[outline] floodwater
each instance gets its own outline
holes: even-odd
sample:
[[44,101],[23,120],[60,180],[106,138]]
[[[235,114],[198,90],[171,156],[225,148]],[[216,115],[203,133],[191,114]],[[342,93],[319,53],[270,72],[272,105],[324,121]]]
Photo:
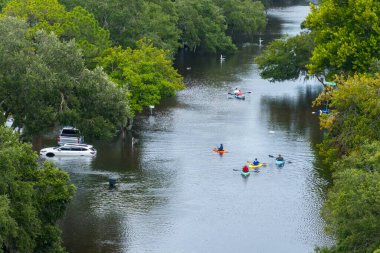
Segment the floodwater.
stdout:
[[[313,252],[314,247],[331,244],[332,240],[323,234],[323,221],[320,217],[319,211],[323,198],[324,181],[317,171],[313,147],[320,139],[317,115],[312,114],[311,102],[321,89],[314,81],[295,81],[271,83],[260,78],[257,67],[252,61],[263,49],[257,44],[244,44],[237,55],[227,56],[221,62],[219,56],[194,58],[185,53],[179,55],[177,65],[184,78],[188,88],[178,93],[176,97],[153,109],[151,116],[149,110],[136,119],[134,129],[125,140],[117,139],[110,143],[92,143],[99,152],[95,159],[55,159],[56,163],[69,173],[78,190],[61,223],[65,247],[70,253],[161,252],[165,253],[216,252]],[[271,40],[285,34],[293,35],[300,32],[300,24],[309,11],[308,6],[294,6],[269,10],[269,29],[262,37],[264,46]],[[246,178],[241,177],[239,170],[247,161],[255,158],[268,164]],[[236,87],[251,92],[242,101],[227,96]],[[277,168],[271,155],[276,156],[282,154],[287,161],[284,167]],[[221,156],[211,150],[222,143],[228,152]],[[109,177],[117,178],[116,189],[109,189],[108,184]]]

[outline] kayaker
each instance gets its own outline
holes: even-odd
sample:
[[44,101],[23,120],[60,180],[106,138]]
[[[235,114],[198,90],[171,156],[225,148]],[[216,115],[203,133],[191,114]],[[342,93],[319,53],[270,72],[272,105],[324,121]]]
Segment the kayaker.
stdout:
[[256,159],[258,158],[255,158],[254,162],[253,160],[253,165],[257,166],[258,165],[261,163]]
[[234,93],[236,96],[239,92],[240,94],[240,90],[237,88],[235,88]]
[[242,171],[246,173],[249,172],[249,167],[246,165],[244,165],[242,169]]
[[220,148],[219,146],[218,151],[223,151],[224,150],[223,145],[224,144],[220,144]]
[[280,153],[276,159],[278,161],[284,161],[284,159],[281,155]]

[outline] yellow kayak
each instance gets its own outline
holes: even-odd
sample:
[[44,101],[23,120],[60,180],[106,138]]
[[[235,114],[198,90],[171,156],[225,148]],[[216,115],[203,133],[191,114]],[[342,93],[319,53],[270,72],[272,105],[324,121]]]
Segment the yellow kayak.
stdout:
[[261,163],[257,164],[259,165],[254,165],[251,163],[249,163],[249,168],[259,168],[263,166],[263,164]]
[[267,163],[266,162],[262,163],[260,163],[257,165],[252,165],[254,164],[249,161],[247,161],[249,168],[251,168],[255,169],[259,168],[263,166],[267,166]]

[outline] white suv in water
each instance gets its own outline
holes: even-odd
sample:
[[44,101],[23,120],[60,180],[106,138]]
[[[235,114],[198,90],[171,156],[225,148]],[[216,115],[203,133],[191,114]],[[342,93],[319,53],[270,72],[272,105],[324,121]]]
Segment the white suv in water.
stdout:
[[62,128],[59,135],[57,139],[58,145],[63,145],[67,143],[74,143],[78,144],[83,143],[83,136],[80,135],[80,131],[77,129],[71,126],[66,126]]
[[43,157],[51,157],[60,156],[58,157],[67,156],[96,156],[97,151],[94,149],[92,145],[82,144],[76,144],[68,143],[62,146],[46,148],[40,150],[40,155]]

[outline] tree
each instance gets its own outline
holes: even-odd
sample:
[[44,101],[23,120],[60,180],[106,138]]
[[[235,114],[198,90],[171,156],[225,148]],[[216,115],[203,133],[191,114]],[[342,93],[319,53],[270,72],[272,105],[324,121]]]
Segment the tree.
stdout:
[[142,40],[138,42],[138,48],[134,49],[128,48],[124,50],[120,47],[108,49],[101,60],[102,67],[107,71],[114,81],[118,83],[120,87],[125,88],[129,91],[128,99],[133,112],[139,112],[151,105],[157,104],[163,99],[174,95],[176,91],[184,88],[182,78],[174,68],[168,56],[169,52],[161,49],[155,48],[152,43],[146,40]]
[[0,244],[2,247],[0,248],[0,252],[2,253],[4,252],[3,245],[11,243],[9,241],[9,237],[15,237],[17,234],[17,223],[15,219],[11,216],[11,212],[10,201],[7,196],[6,196],[2,194],[0,196],[0,222],[1,226],[0,233]]
[[14,127],[24,127],[24,135],[29,136],[45,131],[57,125],[66,124],[74,125],[81,128],[86,137],[92,138],[109,138],[114,135],[116,129],[124,125],[128,116],[128,103],[126,97],[126,92],[120,89],[108,79],[107,75],[99,68],[92,71],[85,68],[81,52],[73,41],[65,42],[60,42],[54,34],[47,34],[42,31],[36,32],[34,37],[30,38],[27,32],[27,24],[14,18],[4,17],[0,19],[0,32],[2,39],[0,43],[0,106],[7,116],[11,114],[15,119]]
[[380,1],[329,0],[325,0],[318,6],[311,5],[311,13],[308,15],[304,24],[306,28],[310,29],[312,37],[316,45],[308,65],[309,73],[319,75],[327,72],[327,76],[330,77],[336,74],[347,76],[356,73],[366,73],[369,67],[380,58],[380,24],[379,20],[380,16]]
[[326,232],[335,237],[337,243],[330,252],[372,252],[380,247],[380,215],[378,211],[380,207],[380,198],[378,197],[380,193],[380,176],[379,172],[368,173],[368,172],[354,168],[349,168],[337,173],[334,180],[334,185],[330,191],[322,210],[322,214],[327,223]]
[[[346,77],[355,73],[365,73],[369,72],[376,73],[379,67],[380,49],[380,24],[379,20],[380,16],[380,1],[324,0],[317,6],[311,5],[311,12],[306,18],[302,25],[305,28],[309,29],[309,35],[313,42],[312,47],[303,48],[310,50],[304,52],[304,59],[294,65],[299,69],[289,75],[286,70],[289,65],[288,57],[291,56],[286,51],[289,46],[285,43],[281,43],[276,41],[264,51],[263,57],[268,57],[268,60],[262,59],[258,62],[260,68],[264,73],[261,75],[265,78],[270,78],[274,81],[279,80],[293,79],[297,76],[296,73],[301,73],[307,70],[308,75],[317,77],[322,82],[326,79],[333,79],[335,75],[342,75]],[[278,59],[274,59],[273,55],[277,55],[278,50]],[[302,41],[298,41],[301,45],[302,47]]]
[[[328,139],[326,140],[329,144],[324,147],[324,152],[329,149],[336,149],[339,156],[347,154],[363,145],[369,140],[380,140],[380,121],[379,117],[380,113],[380,106],[379,108],[380,99],[378,92],[380,85],[380,75],[375,78],[364,76],[357,76],[351,77],[347,80],[338,79],[339,89],[331,90],[331,101],[330,106],[332,109],[332,113],[322,118],[321,124],[328,132]],[[331,140],[334,142],[331,146]]]
[[52,164],[46,163],[41,166],[37,163],[37,155],[32,149],[30,144],[20,143],[17,135],[13,134],[11,130],[4,127],[0,126],[0,158],[2,162],[0,164],[0,232],[0,252],[64,252],[60,237],[60,233],[56,223],[62,216],[67,205],[73,196],[75,189],[74,185],[70,183],[68,174],[52,166]]
[[326,231],[336,238],[337,244],[330,248],[318,248],[316,252],[372,252],[380,248],[380,236],[379,209],[380,201],[378,197],[380,190],[380,129],[379,109],[380,98],[378,94],[380,86],[380,76],[372,77],[361,75],[357,75],[346,80],[337,78],[339,89],[330,89],[324,96],[331,100],[331,113],[322,118],[321,125],[326,128],[328,134],[319,147],[319,152],[330,164],[334,177],[333,186],[330,190],[322,211],[327,224]]
[[63,3],[71,9],[78,5],[83,7],[92,12],[100,23],[110,31],[113,42],[122,46],[136,48],[136,42],[143,38],[149,38],[155,46],[162,49],[170,50],[173,55],[180,46],[178,40],[180,37],[180,32],[176,25],[178,19],[175,10],[173,2],[168,0],[154,1],[130,0],[127,5],[124,1],[114,0],[101,2],[92,0],[88,1],[76,0],[64,0]]
[[104,50],[110,46],[111,42],[109,38],[109,32],[101,27],[95,19],[93,15],[81,7],[76,7],[70,12],[66,11],[64,6],[59,4],[57,0],[11,0],[2,11],[2,15],[9,16],[13,16],[25,20],[28,24],[32,33],[42,29],[47,32],[54,32],[61,40],[66,41],[74,39],[83,51],[83,54],[89,67],[94,68],[94,58],[98,57]]
[[309,34],[307,33],[301,33],[300,35],[279,39],[274,41],[266,48],[262,54],[255,59],[255,61],[258,65],[261,71],[260,76],[273,82],[276,81],[280,81],[292,79],[298,79],[301,75],[305,75],[307,72],[306,66],[309,62],[314,44]]
[[336,162],[333,167],[335,171],[341,171],[347,168],[353,169],[357,169],[362,170],[369,173],[376,172],[380,173],[380,140],[373,141],[369,140],[368,141],[357,149],[353,151],[347,156],[345,156],[341,159]]
[[227,33],[232,36],[246,35],[252,39],[253,35],[258,32],[263,30],[266,25],[266,17],[264,5],[260,1],[244,0],[216,0],[216,2],[220,8],[222,8],[227,24]]
[[185,0],[177,0],[176,2],[177,12],[179,17],[178,24],[179,29],[182,31],[182,39],[189,47],[193,51],[199,50],[205,52],[211,53],[222,52],[231,52],[236,50],[236,46],[232,43],[232,39],[225,34],[227,27],[226,20],[222,10],[211,0],[201,0],[197,1]]

